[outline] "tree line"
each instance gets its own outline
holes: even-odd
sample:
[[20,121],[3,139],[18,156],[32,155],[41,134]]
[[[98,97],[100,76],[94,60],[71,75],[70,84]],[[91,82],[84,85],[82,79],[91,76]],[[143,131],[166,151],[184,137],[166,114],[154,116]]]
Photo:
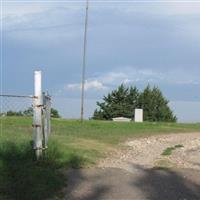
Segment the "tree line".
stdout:
[[[16,111],[10,110],[5,113],[0,113],[0,116],[6,115],[7,116],[20,116],[29,117],[33,116],[33,109],[34,108],[30,107],[28,108],[23,111]],[[60,118],[61,116],[59,114],[58,110],[57,110],[53,108],[51,108],[51,117],[54,118]]]
[[107,94],[109,95],[103,97],[103,102],[97,102],[98,108],[94,112],[92,119],[99,120],[110,120],[116,117],[121,117],[134,118],[134,111],[137,107],[143,109],[144,115],[144,120],[152,122],[177,122],[177,117],[173,113],[169,106],[169,102],[163,95],[160,89],[155,86],[151,88],[149,84],[141,93],[137,88],[132,86],[128,87],[123,84],[121,84],[118,88]]

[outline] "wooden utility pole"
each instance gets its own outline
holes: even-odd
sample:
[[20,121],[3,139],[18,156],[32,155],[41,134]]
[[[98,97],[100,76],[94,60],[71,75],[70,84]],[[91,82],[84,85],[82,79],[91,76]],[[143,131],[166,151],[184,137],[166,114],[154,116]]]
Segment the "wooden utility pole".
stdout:
[[83,57],[82,73],[81,91],[81,121],[83,121],[84,117],[84,106],[85,90],[85,76],[86,66],[86,62],[87,46],[87,37],[88,21],[88,12],[89,4],[88,0],[87,0],[86,5],[86,9],[85,24],[84,38],[84,42]]

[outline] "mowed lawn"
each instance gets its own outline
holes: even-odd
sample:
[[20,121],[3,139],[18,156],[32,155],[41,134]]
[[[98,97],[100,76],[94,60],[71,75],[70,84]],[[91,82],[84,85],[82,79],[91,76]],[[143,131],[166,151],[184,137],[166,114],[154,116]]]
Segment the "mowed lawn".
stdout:
[[130,138],[139,137],[158,134],[192,132],[200,132],[200,124],[186,124],[164,123],[124,123],[97,121],[86,121],[82,122],[73,120],[53,119],[52,122],[52,133],[49,139],[49,148],[45,153],[44,158],[38,162],[35,159],[34,154],[31,148],[32,142],[32,118],[16,117],[2,117],[0,120],[1,124],[0,141],[0,199],[34,199],[34,200],[54,198],[55,196],[62,198],[62,188],[67,185],[67,180],[63,173],[67,168],[76,168],[92,166],[100,159],[104,157],[121,143]]

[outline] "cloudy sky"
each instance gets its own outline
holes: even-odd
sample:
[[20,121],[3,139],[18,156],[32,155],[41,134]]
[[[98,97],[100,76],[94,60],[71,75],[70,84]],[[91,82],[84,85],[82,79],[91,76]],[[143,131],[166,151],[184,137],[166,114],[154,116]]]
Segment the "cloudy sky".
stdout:
[[[90,117],[95,107],[95,102],[120,84],[135,85],[141,90],[148,84],[159,86],[170,101],[170,105],[180,121],[200,121],[200,40],[200,1],[125,1],[94,1],[90,0],[89,12],[88,47],[87,61],[85,117]],[[80,89],[83,42],[85,7],[85,1],[16,1],[3,0],[1,12],[2,25],[1,29],[2,39],[1,43],[3,52],[2,61],[3,93],[16,94],[33,94],[33,71],[40,68],[43,73],[44,90],[48,90],[53,97],[53,104],[61,113],[64,117],[73,118],[78,118],[80,114]]]

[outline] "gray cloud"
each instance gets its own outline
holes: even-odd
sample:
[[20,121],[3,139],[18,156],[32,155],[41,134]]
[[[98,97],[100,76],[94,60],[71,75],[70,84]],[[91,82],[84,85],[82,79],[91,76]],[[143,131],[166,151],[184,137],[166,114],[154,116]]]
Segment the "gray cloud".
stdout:
[[[85,96],[93,101],[99,99],[110,90],[122,83],[131,84],[136,84],[140,89],[144,88],[147,83],[158,85],[169,99],[175,101],[196,101],[200,100],[197,92],[200,88],[199,75],[200,77],[200,70],[199,66],[200,60],[199,54],[200,48],[200,29],[199,27],[200,15],[199,11],[200,3],[162,3],[156,2],[152,3],[110,3],[96,3],[93,1],[90,6],[88,40],[87,73],[88,89]],[[79,99],[80,95],[80,86],[82,59],[85,7],[84,3],[22,3],[9,3],[5,2],[3,10],[3,78],[4,90],[10,93],[32,93],[32,76],[34,68],[39,68],[43,71],[44,77],[44,88],[49,90],[53,95],[72,99]],[[70,85],[79,90],[66,90],[66,85]],[[26,74],[22,80],[21,73]],[[97,87],[102,89],[96,92]]]

